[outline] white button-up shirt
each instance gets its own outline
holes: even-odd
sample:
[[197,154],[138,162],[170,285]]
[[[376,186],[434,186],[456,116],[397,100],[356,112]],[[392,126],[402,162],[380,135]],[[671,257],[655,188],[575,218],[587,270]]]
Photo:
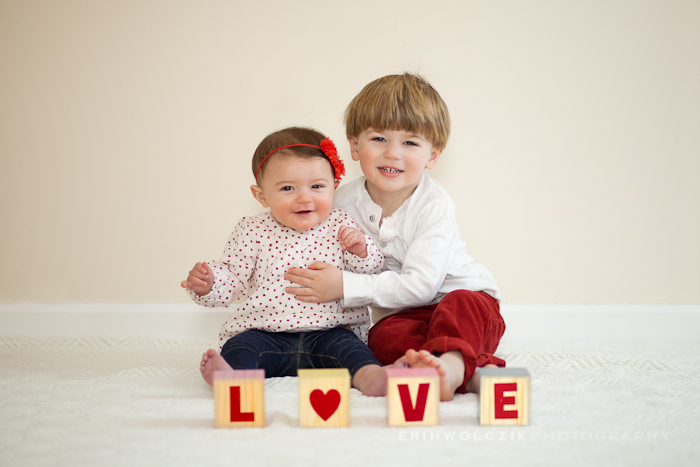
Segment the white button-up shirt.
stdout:
[[466,253],[456,220],[454,203],[439,183],[424,174],[412,195],[389,217],[382,220],[382,208],[372,201],[365,187],[365,176],[343,186],[336,191],[334,206],[349,212],[355,221],[380,249],[385,258],[384,271],[379,274],[364,275],[343,271],[344,307],[372,306],[372,322],[402,310],[437,303],[449,292],[460,289],[485,292],[500,301],[500,295],[493,276],[484,266],[478,264]]

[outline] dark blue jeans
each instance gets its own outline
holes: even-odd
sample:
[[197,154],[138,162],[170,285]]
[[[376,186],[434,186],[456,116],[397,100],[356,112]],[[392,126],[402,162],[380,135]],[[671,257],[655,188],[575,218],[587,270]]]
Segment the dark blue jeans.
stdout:
[[297,376],[297,369],[314,368],[348,368],[352,377],[362,367],[372,364],[381,365],[366,345],[350,330],[340,327],[318,331],[300,332],[267,332],[250,329],[234,336],[223,345],[221,355],[233,369],[264,369],[267,377]]

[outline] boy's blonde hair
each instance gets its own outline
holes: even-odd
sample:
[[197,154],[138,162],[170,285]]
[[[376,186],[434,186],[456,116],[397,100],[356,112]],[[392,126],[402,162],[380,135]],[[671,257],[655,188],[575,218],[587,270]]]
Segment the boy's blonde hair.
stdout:
[[366,129],[385,130],[401,130],[419,134],[429,141],[438,150],[442,150],[446,146],[450,131],[450,121],[449,112],[446,105],[436,90],[421,76],[409,73],[398,75],[389,75],[378,79],[365,86],[346,108],[344,119],[347,136],[356,137]]

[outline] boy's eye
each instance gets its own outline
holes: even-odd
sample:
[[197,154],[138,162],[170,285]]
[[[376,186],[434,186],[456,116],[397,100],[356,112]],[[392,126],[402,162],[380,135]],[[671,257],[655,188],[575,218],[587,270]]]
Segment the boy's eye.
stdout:
[[407,142],[403,143],[407,145],[418,146],[418,144],[412,141],[405,141]]
[[378,137],[373,137],[372,140],[374,141],[378,141],[382,142],[386,141],[386,139],[382,137],[376,136]]

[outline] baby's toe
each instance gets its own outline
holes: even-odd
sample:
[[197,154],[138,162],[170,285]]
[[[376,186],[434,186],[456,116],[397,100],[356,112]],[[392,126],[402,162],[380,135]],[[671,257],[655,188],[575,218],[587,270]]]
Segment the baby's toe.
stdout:
[[409,364],[408,360],[405,355],[398,359],[394,362],[393,366],[401,368],[404,368],[409,366]]

